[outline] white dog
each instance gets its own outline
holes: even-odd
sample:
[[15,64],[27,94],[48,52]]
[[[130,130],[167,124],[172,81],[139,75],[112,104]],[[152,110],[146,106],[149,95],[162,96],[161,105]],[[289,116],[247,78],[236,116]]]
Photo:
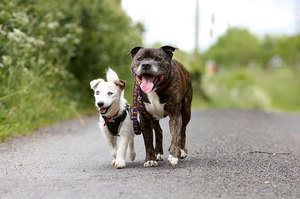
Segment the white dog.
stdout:
[[[110,152],[113,158],[112,165],[116,168],[120,169],[125,167],[126,165],[125,161],[127,148],[129,149],[128,151],[130,159],[133,161],[135,159],[136,153],[134,147],[134,133],[133,126],[131,118],[131,111],[130,106],[124,98],[124,89],[127,83],[123,80],[119,80],[118,75],[111,69],[107,69],[106,76],[107,82],[102,79],[97,79],[90,82],[90,87],[94,90],[95,104],[98,109],[100,113],[99,120],[99,126],[105,138],[110,150]],[[119,144],[117,147],[117,138],[120,137]]]

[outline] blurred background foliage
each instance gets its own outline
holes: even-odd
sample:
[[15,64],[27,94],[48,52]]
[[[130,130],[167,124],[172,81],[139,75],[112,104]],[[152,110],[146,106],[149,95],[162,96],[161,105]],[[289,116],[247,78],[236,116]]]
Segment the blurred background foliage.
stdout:
[[[193,56],[187,64],[191,67],[192,78],[193,76],[195,90],[194,107],[203,107],[257,109],[272,111],[283,111],[296,112],[300,111],[300,34],[289,36],[277,36],[267,35],[261,38],[251,33],[247,29],[237,28],[231,28],[222,36],[206,51]],[[192,75],[200,72],[200,75]],[[190,56],[186,53],[186,57]]]
[[93,95],[89,87],[89,82],[93,79],[104,75],[105,69],[109,66],[118,70],[121,77],[128,74],[128,68],[130,61],[126,55],[131,47],[141,43],[141,35],[144,27],[140,24],[133,24],[121,9],[120,1],[116,0],[53,0],[49,1],[39,0],[1,0],[0,5],[0,125],[0,140],[8,136],[26,133],[35,128],[50,124],[56,121],[68,119],[85,113],[93,107]]
[[[93,94],[89,87],[89,82],[94,79],[105,76],[105,68],[110,67],[117,71],[121,79],[125,79],[128,83],[125,92],[126,99],[131,103],[133,80],[130,73],[130,68],[131,57],[127,55],[131,48],[137,45],[143,45],[142,39],[144,28],[142,24],[133,22],[124,12],[121,8],[120,0],[53,0],[49,1],[35,0],[1,0],[0,6],[0,140],[10,136],[29,133],[36,128],[51,124],[55,122],[90,113],[95,113]],[[243,28],[230,28],[217,42],[204,52],[185,52],[177,50],[173,56],[183,63],[190,72],[193,82],[194,91],[193,108],[237,108],[256,109],[276,111],[300,111],[300,34],[289,36],[280,36],[266,35],[262,39]],[[166,44],[156,43],[152,47],[159,47]]]

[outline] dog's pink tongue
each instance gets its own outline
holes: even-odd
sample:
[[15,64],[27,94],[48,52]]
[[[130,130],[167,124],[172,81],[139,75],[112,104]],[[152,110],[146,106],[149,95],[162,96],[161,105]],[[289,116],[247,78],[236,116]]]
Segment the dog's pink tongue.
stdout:
[[151,92],[154,86],[154,82],[153,84],[155,77],[156,76],[142,76],[142,81],[141,86],[140,84],[142,90],[146,93],[147,93]]

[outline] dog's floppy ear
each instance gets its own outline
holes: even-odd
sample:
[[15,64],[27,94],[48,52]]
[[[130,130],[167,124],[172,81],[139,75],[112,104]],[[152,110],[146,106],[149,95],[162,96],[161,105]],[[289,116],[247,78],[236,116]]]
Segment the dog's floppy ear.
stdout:
[[178,50],[178,48],[170,46],[166,45],[168,46],[162,46],[161,48],[171,59],[173,55],[173,53],[177,48]]
[[132,58],[134,58],[138,51],[144,47],[138,46],[136,47],[134,47],[127,55],[131,54],[132,56]]
[[95,90],[99,83],[104,82],[104,80],[102,79],[94,79],[96,80],[92,80],[90,83],[90,85],[91,89]]
[[118,87],[119,85],[119,87],[122,91],[124,89],[126,85],[126,81],[124,80],[115,80],[114,82]]

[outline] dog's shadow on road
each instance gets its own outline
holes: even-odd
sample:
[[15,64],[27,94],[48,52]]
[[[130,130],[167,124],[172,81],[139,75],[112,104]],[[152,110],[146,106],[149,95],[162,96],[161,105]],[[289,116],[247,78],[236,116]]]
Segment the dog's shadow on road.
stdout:
[[[142,170],[172,170],[189,168],[201,165],[201,159],[197,158],[191,156],[184,159],[180,160],[178,165],[174,166],[171,165],[166,158],[162,161],[158,161],[158,166],[156,167],[144,167],[144,161],[142,160],[130,162],[128,162],[126,167],[125,170],[137,170],[135,169]],[[115,169],[110,165],[108,165],[110,169]]]

